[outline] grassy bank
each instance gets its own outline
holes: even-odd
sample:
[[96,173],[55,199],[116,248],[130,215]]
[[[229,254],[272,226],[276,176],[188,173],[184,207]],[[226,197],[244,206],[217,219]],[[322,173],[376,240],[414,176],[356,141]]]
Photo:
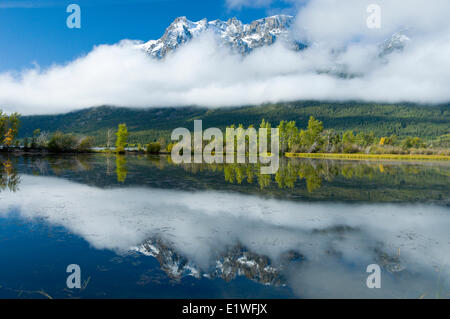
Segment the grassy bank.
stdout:
[[442,155],[433,155],[411,154],[354,154],[332,153],[285,153],[285,157],[310,158],[318,158],[341,159],[350,159],[359,160],[363,159],[372,160],[380,160],[384,159],[395,160],[450,160],[450,156]]

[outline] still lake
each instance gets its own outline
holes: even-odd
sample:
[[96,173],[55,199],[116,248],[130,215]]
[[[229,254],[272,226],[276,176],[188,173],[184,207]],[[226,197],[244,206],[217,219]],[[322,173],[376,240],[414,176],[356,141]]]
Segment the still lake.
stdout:
[[[450,162],[346,161],[342,160],[282,159],[277,175],[259,175],[259,165],[243,164],[237,165],[173,164],[168,156],[118,156],[98,154],[78,156],[0,156],[0,298],[318,298],[450,298]],[[66,267],[75,263],[81,267],[82,289],[68,289]],[[381,270],[381,288],[369,289],[367,285],[367,265],[378,264]]]

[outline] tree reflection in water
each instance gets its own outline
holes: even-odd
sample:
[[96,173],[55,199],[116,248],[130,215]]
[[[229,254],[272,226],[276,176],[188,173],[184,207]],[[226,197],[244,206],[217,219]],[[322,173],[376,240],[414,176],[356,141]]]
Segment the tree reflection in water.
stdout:
[[126,179],[128,171],[127,168],[127,161],[125,156],[121,155],[117,155],[116,158],[116,167],[117,181],[121,183],[124,183]]
[[15,168],[14,160],[0,158],[0,191],[4,191],[4,190],[8,189],[13,192],[19,191],[18,187],[21,181],[20,176]]
[[[293,189],[301,186],[303,181],[308,192],[312,193],[322,187],[324,181],[331,182],[338,178],[346,180],[357,179],[375,180],[392,185],[398,185],[407,183],[411,183],[415,184],[426,179],[426,174],[430,174],[445,175],[447,169],[438,166],[434,167],[429,167],[425,170],[412,163],[408,164],[400,163],[387,163],[356,161],[324,160],[307,159],[283,159],[280,163],[279,171],[274,175],[264,175],[260,173],[261,164],[179,164],[184,170],[194,174],[205,171],[216,172],[222,171],[226,182],[239,185],[245,182],[249,184],[258,183],[260,189],[264,189],[274,185],[280,189]],[[162,158],[157,160],[157,165],[161,167],[165,165],[176,165],[168,158]],[[156,160],[152,159],[155,165]]]

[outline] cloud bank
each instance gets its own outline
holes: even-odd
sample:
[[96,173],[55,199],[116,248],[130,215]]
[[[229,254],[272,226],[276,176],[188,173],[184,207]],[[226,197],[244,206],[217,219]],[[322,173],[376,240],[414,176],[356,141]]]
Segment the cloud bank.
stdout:
[[[9,112],[17,111],[23,114],[59,113],[93,106],[106,105],[136,107],[158,107],[196,105],[208,107],[233,106],[308,99],[336,101],[355,100],[381,102],[445,103],[450,101],[450,58],[450,25],[446,16],[450,9],[450,1],[437,0],[432,3],[423,0],[401,1],[378,1],[381,7],[382,29],[369,29],[366,25],[367,16],[366,2],[357,0],[312,0],[301,6],[295,26],[291,29],[293,38],[310,43],[308,48],[300,52],[291,51],[280,42],[272,46],[258,49],[244,57],[237,55],[218,45],[212,34],[206,34],[183,46],[163,60],[154,60],[136,47],[137,42],[126,40],[114,45],[99,45],[88,54],[64,65],[55,65],[42,71],[39,67],[22,71],[18,74],[13,72],[0,74],[0,107]],[[396,32],[404,32],[410,39],[404,49],[380,56],[380,43]]]

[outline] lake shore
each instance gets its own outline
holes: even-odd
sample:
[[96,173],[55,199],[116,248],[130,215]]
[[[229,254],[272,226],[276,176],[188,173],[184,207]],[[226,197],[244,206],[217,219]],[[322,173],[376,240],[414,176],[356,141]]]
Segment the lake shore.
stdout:
[[285,153],[285,156],[289,158],[325,158],[332,159],[365,160],[384,160],[382,159],[394,160],[450,160],[450,156],[442,155],[435,155],[413,154],[362,154],[358,153],[356,154],[334,153]]
[[[288,152],[283,155],[288,158],[310,158],[333,159],[358,160],[427,160],[450,161],[450,156],[446,155],[407,154],[369,154],[355,153],[351,154],[341,153],[290,153]],[[56,152],[43,149],[22,149],[11,148],[7,149],[0,149],[0,153],[12,153],[16,155],[50,155],[63,154],[67,155],[72,154],[76,155],[83,154],[117,154],[112,150],[95,150],[79,152],[72,151],[62,152]],[[128,150],[123,155],[143,155],[148,154],[144,151]],[[151,155],[170,155],[170,152],[165,151],[161,151],[157,154],[149,154]]]

